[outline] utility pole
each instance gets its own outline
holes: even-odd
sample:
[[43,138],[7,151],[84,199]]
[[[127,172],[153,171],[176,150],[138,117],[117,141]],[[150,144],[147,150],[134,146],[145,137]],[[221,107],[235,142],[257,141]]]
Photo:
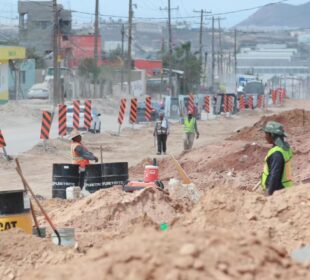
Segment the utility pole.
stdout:
[[169,74],[169,84],[170,94],[171,96],[175,96],[176,94],[176,92],[174,91],[172,79],[172,57],[173,53],[172,44],[172,35],[171,16],[171,10],[178,10],[179,8],[180,7],[175,8],[171,8],[171,0],[168,0],[168,8],[160,9],[161,10],[167,10],[168,12],[168,39],[169,49],[168,56]]
[[200,20],[200,24],[199,41],[199,55],[201,67],[202,67],[203,63],[203,33],[204,19],[204,15],[205,13],[207,14],[211,12],[207,11],[206,11],[202,9],[199,11],[194,10],[193,12],[196,13],[200,13],[201,17]]
[[121,51],[122,62],[123,64],[121,70],[121,91],[123,92],[124,75],[124,43],[125,33],[125,29],[124,24],[122,24],[121,33],[122,38]]
[[237,29],[235,29],[234,32],[234,73],[236,77],[237,74]]
[[212,45],[211,50],[212,54],[212,58],[211,75],[211,84],[212,92],[214,91],[214,87],[215,71],[215,32],[214,27],[215,29],[214,23],[215,25],[215,20],[213,16],[212,18]]
[[53,0],[53,12],[54,16],[53,33],[53,100],[54,110],[60,101],[59,90],[59,79],[58,58],[58,33],[59,27],[58,29],[59,22],[58,13],[57,0]]
[[128,22],[129,26],[128,33],[128,54],[127,61],[128,77],[128,81],[127,79],[128,85],[128,94],[131,95],[131,70],[132,58],[131,54],[132,40],[132,19],[133,15],[132,4],[132,0],[129,0],[129,18]]
[[171,19],[171,2],[172,1],[168,0],[168,23],[169,41],[169,83],[170,95],[173,96],[174,96],[174,90],[172,82],[172,55],[173,51],[172,50],[172,36]]
[[95,6],[95,19],[94,28],[95,32],[94,53],[95,68],[94,79],[94,97],[98,97],[96,96],[97,86],[97,76],[98,58],[98,47],[99,29],[99,0],[94,0],[96,1]]

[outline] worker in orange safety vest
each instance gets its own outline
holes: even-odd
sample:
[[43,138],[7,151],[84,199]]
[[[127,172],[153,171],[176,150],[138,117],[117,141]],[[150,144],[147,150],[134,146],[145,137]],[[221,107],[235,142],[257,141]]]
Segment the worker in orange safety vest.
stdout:
[[79,165],[80,183],[80,187],[83,188],[84,183],[85,169],[88,164],[89,166],[90,160],[95,160],[93,161],[98,162],[98,158],[88,151],[86,147],[81,143],[82,139],[82,137],[79,131],[74,129],[71,133],[70,137],[71,143],[71,152],[72,164],[76,164]]

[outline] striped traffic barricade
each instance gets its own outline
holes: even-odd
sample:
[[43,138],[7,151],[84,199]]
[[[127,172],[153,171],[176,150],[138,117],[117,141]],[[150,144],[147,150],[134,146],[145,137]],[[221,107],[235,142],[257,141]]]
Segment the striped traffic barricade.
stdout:
[[228,107],[227,105],[228,109],[228,112],[231,113],[233,112],[233,99],[234,101],[233,96],[228,96],[228,102],[227,100],[228,104]]
[[193,94],[192,94],[189,95],[188,109],[187,107],[189,113],[190,110],[191,112],[195,112],[194,96]]
[[147,121],[151,121],[152,117],[151,119],[152,106],[151,97],[147,96],[149,97],[146,97],[145,104],[146,105],[145,108],[145,118]]
[[130,124],[134,125],[137,121],[137,98],[131,98],[130,116]]
[[204,105],[206,113],[210,113],[210,96],[205,96],[204,100],[204,104],[205,106]]
[[51,113],[47,111],[43,111],[42,116],[42,121],[41,128],[40,139],[44,140],[48,140],[49,139],[50,129],[51,129],[52,117]]
[[[91,128],[92,117],[91,115],[92,105],[91,100],[85,100],[84,118],[84,128],[88,130]],[[93,130],[96,131],[96,129]]]
[[0,129],[0,148],[2,148],[6,147],[6,143],[2,132]]
[[244,111],[245,109],[245,96],[243,95],[241,95],[239,99],[239,111]]
[[254,99],[253,101],[253,96],[248,96],[248,108],[252,110],[254,109],[254,103],[253,105],[254,101],[253,103]]
[[277,103],[277,91],[276,90],[272,90],[272,101],[273,105],[276,105]]
[[73,103],[73,128],[75,129],[79,129],[80,115],[80,101],[78,100],[74,100]]
[[118,119],[119,127],[118,135],[120,135],[121,127],[124,121],[124,119],[126,108],[126,102],[127,102],[126,98],[122,98],[120,104]]
[[264,96],[263,95],[259,95],[257,101],[257,106],[259,109],[263,109],[264,105]]
[[228,112],[228,97],[225,93],[223,96],[223,112],[226,113]]
[[59,136],[63,136],[67,135],[67,106],[63,104],[59,104],[58,107],[58,134]]

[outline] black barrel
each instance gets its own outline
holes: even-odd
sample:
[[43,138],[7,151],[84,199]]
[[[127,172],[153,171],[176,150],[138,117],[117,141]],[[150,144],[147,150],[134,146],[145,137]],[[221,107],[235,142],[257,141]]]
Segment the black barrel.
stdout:
[[79,186],[79,165],[67,164],[53,164],[53,178],[52,193],[52,197],[55,198],[61,198],[66,199],[66,188],[74,186]]
[[[1,191],[0,194],[0,215],[20,214],[25,212],[24,200],[25,192],[24,190],[17,190],[15,191]],[[29,210],[29,206],[27,210],[28,212]]]
[[122,185],[126,183],[128,179],[128,162],[119,162],[115,163],[110,163],[90,165],[86,167],[86,171],[85,175],[84,186],[90,193],[96,192],[98,190],[112,187],[116,185]]

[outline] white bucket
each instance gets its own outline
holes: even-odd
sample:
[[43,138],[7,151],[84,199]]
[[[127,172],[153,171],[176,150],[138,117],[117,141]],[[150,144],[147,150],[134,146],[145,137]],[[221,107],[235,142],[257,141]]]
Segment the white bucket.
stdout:
[[[61,239],[61,246],[74,246],[75,244],[75,229],[73,228],[62,228],[58,229],[58,231],[59,234]],[[58,245],[58,238],[54,231],[51,236],[52,240],[52,242],[56,245]]]
[[66,199],[69,200],[75,200],[80,198],[81,191],[80,187],[68,187],[66,190]]

